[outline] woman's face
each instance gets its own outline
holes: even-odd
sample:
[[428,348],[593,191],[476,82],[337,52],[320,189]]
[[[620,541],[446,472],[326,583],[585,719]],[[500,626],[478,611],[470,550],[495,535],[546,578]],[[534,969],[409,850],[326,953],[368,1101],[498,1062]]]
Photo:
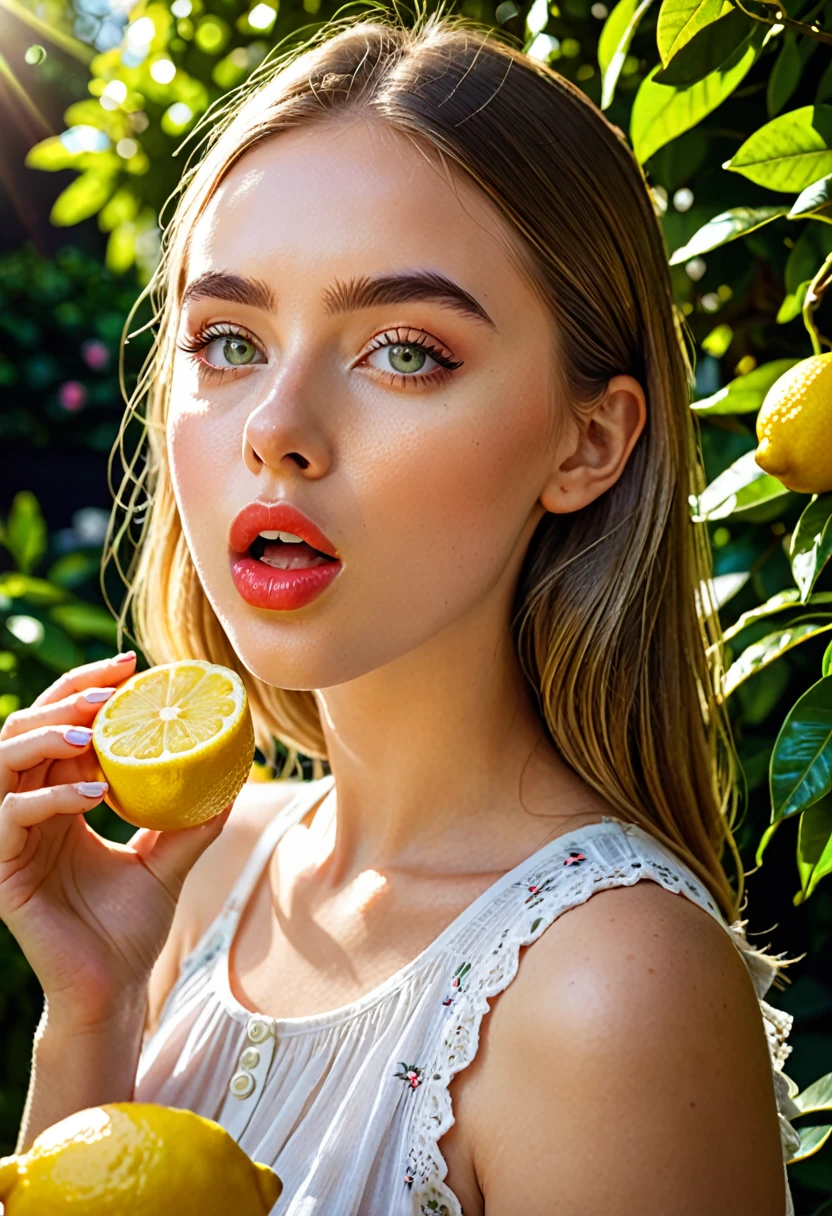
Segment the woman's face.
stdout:
[[[174,489],[186,537],[207,596],[245,667],[267,683],[293,689],[325,688],[356,678],[455,631],[474,615],[504,634],[523,554],[544,510],[539,495],[553,474],[553,423],[563,406],[552,398],[552,320],[520,272],[510,230],[475,185],[447,175],[405,138],[390,130],[358,124],[291,130],[248,151],[226,178],[191,233],[187,283],[215,275],[184,303],[176,343],[203,346],[197,354],[176,350],[168,435]],[[233,556],[229,533],[234,516],[253,500],[296,506],[335,544],[341,565],[315,598],[296,607],[259,607],[237,589],[231,568],[254,570],[250,554]],[[440,276],[457,286],[446,291],[356,291],[381,276]],[[303,578],[277,568],[293,546],[259,543],[269,560],[258,564],[253,583]],[[254,280],[260,295],[245,299],[239,280]]]

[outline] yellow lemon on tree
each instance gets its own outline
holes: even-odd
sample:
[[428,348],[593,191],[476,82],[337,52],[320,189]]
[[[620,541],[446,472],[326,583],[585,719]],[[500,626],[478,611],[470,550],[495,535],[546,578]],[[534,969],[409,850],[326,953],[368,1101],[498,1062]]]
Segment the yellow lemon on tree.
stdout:
[[790,489],[801,493],[818,494],[832,491],[832,352],[811,356],[792,367],[776,380],[766,395],[757,418],[756,430],[759,443],[755,456],[758,465]]
[[100,708],[93,726],[92,744],[109,787],[104,799],[117,814],[135,826],[163,830],[187,828],[211,819],[236,798],[248,778],[254,754],[254,732],[245,687],[239,675],[226,667],[201,660],[182,660],[135,674]]
[[40,1133],[27,1153],[0,1159],[0,1197],[6,1216],[144,1216],[193,1213],[208,1216],[267,1216],[283,1189],[282,1180],[267,1166],[254,1163],[220,1124],[191,1112],[148,1103],[114,1103],[77,1112]]

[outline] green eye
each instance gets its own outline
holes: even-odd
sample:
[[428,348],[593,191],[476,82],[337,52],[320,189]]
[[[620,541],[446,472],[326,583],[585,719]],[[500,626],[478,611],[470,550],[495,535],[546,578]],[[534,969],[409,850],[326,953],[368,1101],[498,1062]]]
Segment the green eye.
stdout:
[[395,344],[387,348],[389,362],[392,368],[400,373],[415,372],[422,369],[427,359],[427,355],[423,348],[410,344]]
[[223,355],[232,366],[246,366],[254,352],[253,344],[245,339],[230,337],[224,340],[222,348]]

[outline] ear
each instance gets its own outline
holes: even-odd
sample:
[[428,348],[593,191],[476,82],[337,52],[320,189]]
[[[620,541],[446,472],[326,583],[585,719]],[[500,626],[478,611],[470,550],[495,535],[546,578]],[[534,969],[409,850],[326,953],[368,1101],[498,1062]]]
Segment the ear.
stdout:
[[609,380],[604,395],[590,411],[572,414],[556,449],[553,470],[540,500],[548,512],[566,513],[578,510],[597,498],[618,480],[646,423],[646,403],[644,391],[638,381],[630,375],[616,375]]

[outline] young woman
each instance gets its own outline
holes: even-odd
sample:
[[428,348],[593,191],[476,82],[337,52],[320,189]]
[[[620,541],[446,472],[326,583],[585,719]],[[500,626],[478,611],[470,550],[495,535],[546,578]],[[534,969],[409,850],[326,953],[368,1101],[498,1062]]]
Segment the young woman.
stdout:
[[276,739],[319,762],[316,780],[251,784],[213,824],[179,833],[138,832],[124,848],[100,840],[82,816],[101,791],[75,781],[101,776],[83,730],[105,696],[134,671],[133,655],[76,669],[7,721],[0,737],[0,907],[46,992],[20,1148],[56,1119],[92,1103],[133,1098],[186,1107],[221,1121],[255,1159],[274,1165],[286,1188],[274,1211],[288,1216],[525,1215],[780,1216],[793,1211],[783,1164],[796,1145],[783,1064],[790,1019],[762,1000],[782,962],[750,946],[721,857],[734,848],[731,748],[705,647],[719,635],[707,593],[706,537],[689,521],[688,495],[701,479],[688,404],[690,373],[650,190],[620,131],[563,78],[457,17],[420,15],[412,29],[382,15],[327,26],[300,51],[266,64],[207,123],[205,155],[187,171],[155,281],[158,335],[135,401],[148,390],[150,504],[133,589],[137,636],[153,663],[197,655],[237,668],[246,680],[263,750]]

